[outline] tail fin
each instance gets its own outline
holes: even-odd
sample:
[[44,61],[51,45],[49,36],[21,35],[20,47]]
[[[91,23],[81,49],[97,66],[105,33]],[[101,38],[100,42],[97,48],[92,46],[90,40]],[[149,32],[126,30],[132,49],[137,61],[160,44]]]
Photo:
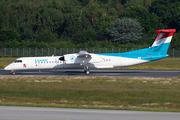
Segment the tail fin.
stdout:
[[153,43],[149,52],[161,54],[164,54],[162,55],[166,54],[170,44],[172,37],[174,33],[175,31],[176,33],[176,29],[164,29],[160,30],[156,30],[156,34],[157,32],[158,34],[154,42]]

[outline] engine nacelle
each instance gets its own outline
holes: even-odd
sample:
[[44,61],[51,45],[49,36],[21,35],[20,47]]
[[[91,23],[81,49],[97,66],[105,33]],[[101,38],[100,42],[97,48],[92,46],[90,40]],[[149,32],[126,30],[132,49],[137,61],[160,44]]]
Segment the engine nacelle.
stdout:
[[67,64],[72,64],[76,63],[77,59],[76,61],[78,55],[76,54],[69,54],[65,55],[59,58],[59,60],[63,61]]

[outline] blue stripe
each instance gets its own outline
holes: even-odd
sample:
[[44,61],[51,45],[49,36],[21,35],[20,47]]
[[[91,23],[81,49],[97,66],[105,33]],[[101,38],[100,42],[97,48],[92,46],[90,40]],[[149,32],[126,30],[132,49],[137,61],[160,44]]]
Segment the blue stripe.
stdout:
[[138,50],[122,53],[102,53],[97,55],[101,55],[108,56],[119,57],[123,57],[135,59],[147,60],[150,61],[156,60],[167,57],[169,56],[167,55],[166,54],[170,43],[163,43],[165,44],[161,44],[161,45],[148,48]]

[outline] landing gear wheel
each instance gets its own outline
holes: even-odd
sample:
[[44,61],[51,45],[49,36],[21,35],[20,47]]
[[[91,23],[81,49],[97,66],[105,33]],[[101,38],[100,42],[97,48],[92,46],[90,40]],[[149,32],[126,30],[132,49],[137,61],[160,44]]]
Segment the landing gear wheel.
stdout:
[[13,75],[15,75],[15,71],[14,71],[10,73]]
[[85,72],[87,76],[88,75],[90,74],[90,71],[87,71]]

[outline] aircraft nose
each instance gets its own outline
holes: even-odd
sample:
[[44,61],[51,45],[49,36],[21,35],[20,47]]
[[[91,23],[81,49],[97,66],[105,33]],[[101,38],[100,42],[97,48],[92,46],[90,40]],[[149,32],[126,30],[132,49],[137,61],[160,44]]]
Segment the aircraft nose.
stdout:
[[4,70],[8,70],[8,69],[7,65],[4,69]]
[[4,70],[10,70],[10,65],[9,65],[5,67]]

